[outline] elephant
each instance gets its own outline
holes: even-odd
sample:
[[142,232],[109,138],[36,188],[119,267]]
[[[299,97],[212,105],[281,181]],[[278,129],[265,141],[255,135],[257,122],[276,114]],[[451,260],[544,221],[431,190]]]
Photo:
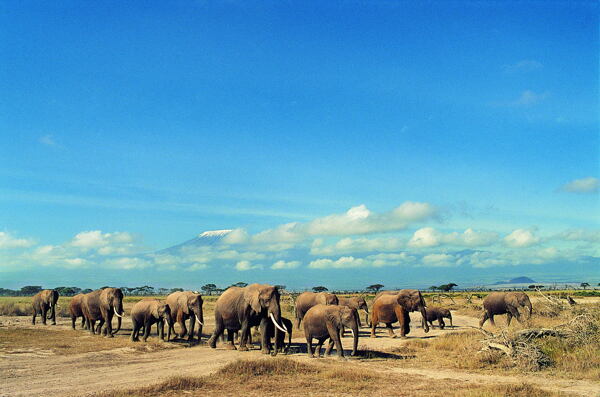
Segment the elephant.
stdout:
[[143,338],[145,343],[150,333],[151,327],[155,322],[157,325],[159,339],[164,341],[164,327],[165,321],[168,325],[168,332],[167,341],[170,341],[171,329],[170,324],[172,323],[170,306],[156,299],[143,299],[135,304],[131,311],[132,326],[131,341],[138,341],[140,330],[143,329],[144,334]]
[[[368,306],[365,299],[361,296],[362,297],[338,297],[338,304],[350,307],[357,310],[364,310],[366,313],[365,318],[365,322],[368,323],[368,312],[369,314]],[[362,326],[359,316],[358,318],[359,326]]]
[[483,301],[484,313],[478,325],[482,328],[485,321],[489,319],[491,324],[495,327],[494,315],[507,314],[507,324],[509,327],[513,316],[516,317],[519,322],[522,322],[518,308],[525,307],[529,309],[529,318],[532,314],[532,306],[528,296],[525,292],[516,291],[514,292],[494,292],[489,294]]
[[330,339],[329,343],[325,351],[325,355],[329,355],[331,350],[334,345],[340,358],[344,356],[343,349],[340,336],[342,327],[348,327],[351,331],[353,335],[353,348],[351,356],[355,356],[357,352],[359,333],[357,311],[347,306],[340,306],[318,304],[309,309],[304,316],[304,332],[307,342],[307,352],[310,357],[315,358],[312,346],[312,339],[317,338],[316,355],[319,358],[321,347],[326,339]]
[[[216,348],[216,343],[220,335],[227,329],[228,339],[227,349],[234,349],[233,336],[236,331],[240,331],[239,351],[248,351],[248,340],[251,327],[259,325],[261,337],[261,350],[264,355],[271,352],[267,329],[268,321],[272,321],[275,328],[275,339],[279,339],[279,332],[289,333],[287,328],[281,322],[280,294],[276,287],[270,285],[254,283],[244,287],[230,287],[217,300],[214,311],[215,317],[215,329],[208,342],[210,348]],[[277,355],[277,349],[273,353]]]
[[[56,308],[57,302],[59,298],[59,293],[55,290],[42,290],[32,297],[32,301],[33,311],[32,324],[36,325],[35,324],[37,314],[40,314],[42,318],[42,323],[46,326],[46,320],[48,319],[52,320],[52,325],[56,325]],[[50,317],[47,317],[49,310],[50,312]]]
[[[124,313],[123,306],[123,294],[120,288],[105,288],[85,294],[82,300],[82,310],[84,314],[88,328],[92,334],[103,332],[101,333],[107,337],[112,337],[120,330],[122,319]],[[117,330],[113,332],[112,327],[112,321],[113,315],[117,315],[118,321]],[[95,329],[95,321],[99,321],[98,330]]]
[[[285,339],[285,332],[279,332],[275,341],[275,350],[279,352],[285,353],[289,352],[289,349],[291,345],[292,337],[292,331],[293,325],[292,321],[285,317],[281,317],[281,322],[284,327],[288,330],[288,342],[286,346]],[[275,337],[275,327],[273,322],[267,322],[267,337],[269,341]]]
[[296,318],[297,324],[297,328],[300,329],[300,324],[306,312],[313,306],[318,304],[333,305],[338,305],[339,301],[338,297],[334,294],[323,292],[316,293],[314,292],[304,292],[296,298],[295,307]]
[[[188,333],[188,341],[192,343],[194,336],[194,331],[195,323],[198,322],[198,343],[201,339],[203,326],[203,301],[202,297],[199,293],[190,291],[183,291],[179,292],[175,292],[167,296],[166,301],[170,308],[171,312],[171,319],[169,323],[169,335],[174,329],[175,320],[180,326],[180,333],[175,336],[182,339]],[[184,321],[189,318],[189,334]]]
[[71,316],[72,324],[72,328],[76,330],[76,321],[78,317],[82,317],[81,326],[84,329],[86,329],[86,320],[82,310],[82,302],[84,294],[78,294],[73,296],[70,302],[69,307],[69,311]]
[[432,307],[427,307],[426,312],[427,317],[427,321],[433,328],[433,321],[437,320],[439,325],[440,329],[444,329],[445,325],[443,318],[448,318],[450,321],[450,326],[453,327],[452,320],[452,315],[449,309],[444,308],[435,306],[430,306]]
[[429,327],[426,321],[427,316],[426,305],[420,291],[416,290],[405,289],[400,291],[396,294],[381,294],[374,302],[372,309],[371,337],[376,338],[375,331],[379,322],[385,323],[390,337],[397,337],[393,332],[392,323],[399,321],[401,336],[403,339],[410,331],[410,319],[409,312],[416,311],[420,311],[424,322],[424,331],[429,333]]

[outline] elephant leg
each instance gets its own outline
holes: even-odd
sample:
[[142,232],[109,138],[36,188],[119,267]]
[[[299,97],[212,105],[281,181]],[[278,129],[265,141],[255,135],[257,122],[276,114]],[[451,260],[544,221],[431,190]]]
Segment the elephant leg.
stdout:
[[56,309],[54,304],[51,308],[51,315],[52,325],[56,325]]
[[35,325],[36,318],[37,314],[37,310],[34,308],[32,320],[32,324]]
[[76,316],[72,315],[71,314],[72,328],[74,331],[76,328]]
[[310,358],[314,358],[314,356],[312,344],[312,336],[308,335],[306,335],[307,347],[307,353]]
[[87,325],[86,320],[84,316],[82,316],[81,324],[81,328],[83,329],[87,329],[88,328]]
[[[267,329],[268,321],[266,318],[262,319],[260,324],[261,344],[261,353],[265,354],[269,354],[271,350],[270,341],[270,337],[272,336],[268,335]],[[276,339],[275,344],[275,349],[277,352],[278,346],[278,342]]]
[[438,322],[440,329],[444,329],[445,327],[445,323],[442,317],[439,317],[438,320]]
[[221,317],[217,315],[216,317],[215,315],[215,328],[211,337],[209,338],[208,343],[211,348],[216,348],[217,339],[222,335],[223,335],[224,330],[224,326],[223,321]]
[[164,341],[164,319],[163,321],[162,319],[157,322],[157,331],[159,339],[159,341]]
[[372,316],[371,323],[371,332],[370,337],[372,338],[376,338],[376,328],[378,324],[378,322],[375,316]]
[[138,326],[136,321],[133,317],[132,319],[132,330],[130,338],[131,341],[134,342],[137,340],[136,336],[136,332],[138,328]]
[[513,316],[512,315],[510,312],[507,312],[507,326],[510,326],[511,321]]
[[236,348],[234,342],[234,337],[235,331],[228,329],[227,332],[227,341],[229,341],[225,344],[225,348],[229,350],[236,350]]
[[321,357],[321,348],[324,342],[327,338],[323,339],[317,339],[317,344],[315,349],[316,357],[319,358]]
[[188,342],[191,343],[192,343],[194,337],[195,319],[196,319],[195,314],[191,314],[190,317],[189,321],[189,325]]
[[146,320],[144,326],[145,330],[144,331],[144,335],[143,339],[145,343],[146,342],[150,334],[151,328],[151,324],[150,320]]
[[48,309],[45,307],[43,307],[42,310],[42,315],[41,313],[42,321],[43,325],[46,325],[46,320]]
[[491,325],[495,327],[496,325],[495,326],[494,316],[493,314],[489,314],[489,317],[490,323],[493,324]]
[[334,341],[331,337],[328,342],[327,346],[324,353],[324,356],[329,356],[331,352],[331,350],[334,346]]
[[395,338],[396,336],[393,331],[393,328],[391,323],[386,323],[386,327],[388,331],[388,336],[392,338]]
[[178,313],[177,320],[178,325],[179,323],[180,329],[180,333],[178,337],[182,339],[186,336],[187,332],[187,327],[186,329],[185,321],[183,317],[183,313]]
[[485,311],[479,323],[479,327],[482,328],[484,324],[489,318],[488,312],[486,311]]
[[300,329],[301,320],[300,316],[297,316],[296,321],[296,326],[299,331]]
[[247,345],[248,337],[250,330],[248,320],[243,320],[242,325],[240,332],[240,336],[239,349],[241,351],[248,351],[249,349]]
[[334,341],[336,349],[340,358],[344,357],[343,348],[341,342],[340,334],[340,330],[336,328],[332,325],[328,325],[328,329],[330,336],[330,338]]

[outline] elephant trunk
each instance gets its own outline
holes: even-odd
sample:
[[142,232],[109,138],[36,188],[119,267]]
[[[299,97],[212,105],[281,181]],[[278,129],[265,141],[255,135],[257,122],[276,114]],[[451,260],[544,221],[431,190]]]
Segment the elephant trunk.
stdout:
[[117,317],[117,329],[112,332],[113,335],[117,334],[120,331],[122,323],[122,316],[118,316],[120,317]]
[[427,333],[429,332],[429,327],[427,321],[427,316],[426,309],[424,305],[421,305],[420,307],[420,311],[422,315],[422,317],[424,332]]

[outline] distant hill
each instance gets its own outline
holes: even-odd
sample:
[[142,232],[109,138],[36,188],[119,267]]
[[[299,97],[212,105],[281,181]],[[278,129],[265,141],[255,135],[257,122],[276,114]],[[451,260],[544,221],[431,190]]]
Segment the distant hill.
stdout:
[[158,251],[157,253],[164,254],[177,254],[183,250],[209,246],[217,244],[221,242],[225,236],[229,234],[233,230],[215,230],[211,231],[206,231],[200,234],[196,237],[183,243]]
[[524,283],[531,284],[536,282],[534,280],[530,278],[525,276],[521,276],[521,277],[514,278],[507,281],[501,281],[494,283],[495,285],[506,284],[526,284]]

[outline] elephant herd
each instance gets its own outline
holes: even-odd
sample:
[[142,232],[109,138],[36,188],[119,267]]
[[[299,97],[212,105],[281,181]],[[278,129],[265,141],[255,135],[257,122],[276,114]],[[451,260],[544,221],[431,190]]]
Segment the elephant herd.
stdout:
[[[369,322],[369,307],[363,297],[342,297],[326,292],[305,292],[299,295],[295,302],[296,326],[299,330],[302,323],[309,357],[319,356],[323,342],[330,340],[324,354],[329,354],[334,346],[340,358],[344,355],[341,340],[346,328],[351,331],[353,338],[352,356],[357,354],[360,321],[359,310],[366,311],[365,321],[371,328],[370,336],[375,338],[375,330],[379,323],[385,324],[390,337],[396,337],[391,324],[399,322],[400,336],[404,338],[410,331],[410,312],[421,312],[421,324],[425,332],[437,321],[441,330],[445,327],[444,317],[449,319],[452,327],[452,314],[448,308],[428,306],[419,290],[404,289],[395,291],[382,291],[377,294],[371,306],[371,318]],[[227,331],[226,349],[235,349],[234,339],[239,337],[239,351],[247,351],[252,340],[251,329],[257,326],[260,330],[261,353],[275,355],[280,351],[287,351],[291,343],[292,322],[282,316],[278,288],[267,284],[251,284],[244,287],[230,287],[217,299],[214,310],[215,328],[207,343],[211,348],[215,348],[218,339]],[[197,335],[200,342],[204,322],[202,296],[197,292],[183,291],[169,294],[164,301],[150,298],[135,303],[130,313],[132,324],[131,341],[137,341],[142,333],[144,342],[148,338],[152,325],[156,324],[159,338],[165,340],[165,322],[168,326],[167,342],[175,331],[174,324],[179,323],[179,332],[175,336],[182,339],[187,335],[190,342],[194,340],[196,322],[198,326]],[[123,314],[123,292],[118,288],[104,288],[85,294],[76,295],[70,300],[69,310],[74,330],[78,318],[82,317],[81,326],[92,333],[112,337],[120,330]],[[527,308],[529,317],[532,313],[532,307],[528,295],[522,292],[493,292],[485,298],[483,304],[484,312],[480,322],[480,327],[489,319],[494,326],[494,315],[506,314],[509,326],[513,316],[521,323],[519,308]],[[48,318],[56,325],[56,307],[59,296],[56,290],[43,290],[33,297],[33,325],[37,315],[41,315],[43,325]],[[117,316],[117,330],[112,330],[112,318]],[[317,340],[316,350],[313,349],[313,339]],[[185,321],[189,319],[189,331],[186,326]],[[283,341],[288,334],[288,345]]]

